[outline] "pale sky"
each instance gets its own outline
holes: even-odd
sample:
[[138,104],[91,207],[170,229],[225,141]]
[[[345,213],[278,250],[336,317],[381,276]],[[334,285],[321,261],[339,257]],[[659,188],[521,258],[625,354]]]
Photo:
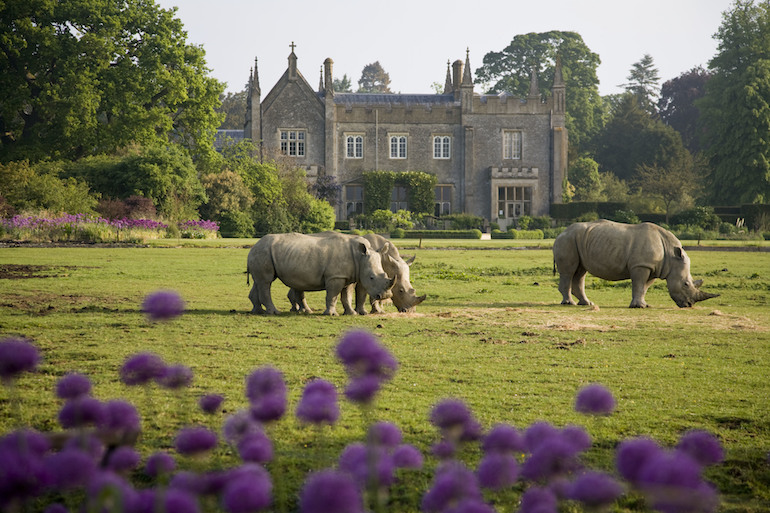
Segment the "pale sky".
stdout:
[[[722,22],[722,13],[732,7],[733,0],[582,0],[518,1],[514,0],[458,1],[391,0],[384,2],[341,0],[214,0],[156,0],[162,8],[178,7],[177,16],[184,24],[189,43],[203,46],[212,77],[227,83],[227,92],[243,91],[256,56],[258,62],[260,83],[263,98],[286,70],[291,42],[295,43],[299,70],[313,88],[317,88],[321,65],[328,56],[334,61],[333,77],[338,79],[347,74],[355,91],[363,67],[378,60],[389,76],[393,93],[433,93],[432,82],[444,83],[447,62],[465,58],[468,47],[472,72],[482,65],[483,56],[490,51],[502,51],[517,34],[555,30],[579,32],[589,49],[601,57],[598,73],[600,95],[621,92],[632,65],[648,53],[653,57],[662,83],[698,65],[706,66],[715,53],[717,44],[713,37]],[[477,85],[475,92],[483,92]]]

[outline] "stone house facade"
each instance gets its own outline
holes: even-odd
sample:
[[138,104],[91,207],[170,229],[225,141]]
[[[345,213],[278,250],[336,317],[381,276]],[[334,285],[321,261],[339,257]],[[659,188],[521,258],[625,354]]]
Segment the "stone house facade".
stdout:
[[[567,131],[565,127],[565,86],[558,62],[551,97],[543,101],[533,72],[528,97],[521,99],[507,94],[484,95],[474,92],[468,56],[448,66],[443,94],[381,94],[341,93],[333,91],[333,60],[324,61],[318,88],[314,90],[297,69],[297,57],[292,46],[287,70],[263,99],[261,93],[256,63],[249,80],[244,136],[259,143],[263,156],[281,154],[306,171],[309,181],[324,175],[334,176],[343,187],[336,218],[343,220],[363,212],[363,173],[371,170],[420,171],[436,175],[438,182],[435,192],[435,215],[469,213],[499,224],[502,229],[511,226],[520,215],[548,215],[551,203],[561,203],[563,183],[567,175]],[[397,186],[393,189],[391,209],[408,208],[406,191]]]

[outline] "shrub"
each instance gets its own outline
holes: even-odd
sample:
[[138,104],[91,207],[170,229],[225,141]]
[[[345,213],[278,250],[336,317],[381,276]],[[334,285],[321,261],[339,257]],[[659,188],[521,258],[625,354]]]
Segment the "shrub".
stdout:
[[544,239],[544,233],[541,229],[527,230],[517,230],[509,230],[509,233],[511,233],[513,239]]
[[480,239],[482,234],[481,230],[475,229],[471,230],[405,230],[404,234],[404,238],[446,239]]
[[616,210],[613,215],[608,217],[608,219],[614,221],[622,223],[631,224],[639,224],[640,220],[632,210]]
[[701,207],[703,206],[689,209],[672,216],[672,223],[684,225],[688,227],[697,227],[706,230],[714,230],[718,229],[721,220],[718,216],[714,214],[712,207]]
[[595,221],[599,219],[599,217],[598,213],[594,212],[585,212],[578,217],[576,218],[576,222],[588,222]]
[[310,210],[301,218],[300,230],[304,233],[317,233],[325,231],[332,230],[334,226],[335,214],[334,209],[327,201],[314,198],[311,201]]
[[554,239],[567,228],[565,227],[556,227],[554,228],[547,228],[543,230],[544,238],[547,239]]
[[239,211],[222,212],[219,217],[220,231],[221,236],[227,238],[253,237],[255,233],[254,224],[250,216],[247,212]]
[[400,239],[405,237],[405,230],[402,228],[394,228],[390,233],[390,237],[393,238],[398,238]]
[[466,213],[461,213],[457,214],[454,214],[444,217],[444,219],[449,219],[453,230],[462,230],[481,229],[483,226],[483,218],[481,217]]

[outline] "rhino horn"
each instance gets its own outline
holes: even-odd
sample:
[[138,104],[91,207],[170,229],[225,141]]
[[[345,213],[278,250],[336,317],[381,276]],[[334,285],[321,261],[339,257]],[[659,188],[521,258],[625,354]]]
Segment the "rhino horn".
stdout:
[[413,263],[416,257],[416,255],[413,256],[405,260],[406,263],[411,266]]
[[712,298],[718,297],[721,295],[717,294],[713,294],[698,290],[697,289],[694,299],[697,302],[706,300]]
[[417,297],[415,304],[415,306],[421,303],[425,300],[427,296],[425,295]]

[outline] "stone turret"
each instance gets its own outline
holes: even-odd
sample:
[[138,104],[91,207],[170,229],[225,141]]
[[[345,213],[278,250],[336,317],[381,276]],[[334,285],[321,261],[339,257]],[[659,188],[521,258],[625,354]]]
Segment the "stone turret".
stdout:
[[463,107],[463,112],[472,112],[473,94],[473,82],[471,76],[469,56],[469,49],[466,49],[466,59],[464,67],[464,71],[462,77],[462,82],[460,86],[461,92],[461,100]]
[[443,93],[446,94],[450,94],[453,92],[452,79],[450,67],[450,62],[451,61],[447,60],[447,69],[444,89]]
[[528,97],[528,101],[540,101],[540,94],[536,67],[533,66],[531,70],[530,83],[530,87]]
[[248,87],[246,117],[244,127],[244,137],[252,140],[255,144],[259,144],[261,140],[261,94],[258,71],[258,62],[255,56],[254,68],[250,73]]
[[457,59],[452,65],[453,76],[452,79],[452,92],[454,95],[456,101],[460,101],[460,86],[462,81],[463,71],[463,64],[462,60]]
[[334,96],[332,71],[333,69],[333,60],[330,58],[325,59],[323,64],[324,74],[324,91],[327,95]]
[[560,56],[557,56],[556,60],[554,76],[554,80],[552,88],[554,113],[561,114],[566,114],[566,100],[565,96],[566,92],[566,88],[563,77],[562,70],[561,60]]
[[291,48],[291,52],[288,58],[288,79],[291,81],[296,81],[298,77],[297,64],[297,57],[294,51],[295,45],[293,41],[290,46]]

